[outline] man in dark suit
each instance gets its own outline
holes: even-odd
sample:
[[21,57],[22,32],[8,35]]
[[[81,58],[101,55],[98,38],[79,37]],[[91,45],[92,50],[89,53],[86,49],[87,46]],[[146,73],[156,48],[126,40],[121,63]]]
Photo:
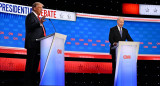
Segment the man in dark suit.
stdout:
[[43,4],[39,2],[34,2],[36,3],[33,3],[32,7],[32,11],[31,13],[27,15],[25,22],[26,31],[25,42],[25,47],[27,50],[27,57],[25,71],[25,85],[32,86],[32,85],[35,86],[36,82],[37,84],[36,78],[37,70],[39,65],[40,57],[40,42],[36,41],[36,39],[38,39],[42,37],[46,36],[45,31],[43,24],[45,17],[44,15],[40,20],[39,16],[41,13],[43,8]]
[[112,71],[113,79],[113,84],[114,82],[115,73],[116,63],[116,56],[115,53],[116,55],[115,51],[117,50],[113,49],[114,45],[115,47],[119,41],[123,41],[128,40],[129,41],[133,41],[129,34],[127,29],[123,28],[124,22],[124,18],[120,17],[117,19],[117,26],[111,28],[110,30],[109,37],[109,41],[111,44],[110,49],[110,53],[112,56],[112,69],[113,67]]

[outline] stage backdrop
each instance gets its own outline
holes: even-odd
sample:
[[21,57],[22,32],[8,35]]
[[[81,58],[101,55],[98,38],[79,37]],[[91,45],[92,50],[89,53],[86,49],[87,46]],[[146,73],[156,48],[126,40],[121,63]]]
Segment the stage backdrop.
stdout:
[[[110,28],[117,25],[117,16],[98,15],[79,13],[76,14],[76,21],[71,21],[63,20],[64,16],[70,20],[71,16],[64,12],[59,14],[60,20],[52,18],[51,19],[57,32],[63,34],[67,35],[65,46],[65,69],[66,85],[70,86],[85,85],[106,85],[111,84],[112,65],[111,56],[109,54],[110,44],[108,39],[109,35]],[[17,71],[18,76],[20,71],[25,71],[26,55],[26,49],[24,49],[25,33],[25,21],[26,15],[31,11],[28,7],[26,14],[24,15],[18,15],[21,10],[15,11],[15,8],[20,9],[24,9],[22,8],[26,6],[12,5],[8,5],[0,3],[0,61],[0,71],[5,78],[2,78],[0,84],[7,83],[6,79],[5,74],[9,77],[15,75],[17,78],[17,74],[12,74],[12,72],[8,73],[7,71]],[[138,73],[138,80],[137,84],[141,86],[147,84],[151,86],[155,85],[155,83],[159,84],[159,61],[142,61],[145,60],[160,60],[160,34],[159,36],[160,30],[160,19],[153,19],[124,17],[125,21],[124,28],[128,29],[129,32],[134,41],[140,42],[139,54],[144,54],[138,56],[138,69],[137,67]],[[55,32],[51,23],[47,18],[44,24],[47,35],[49,35]],[[13,80],[16,80],[15,77],[11,82],[16,83]],[[14,13],[8,13],[11,11]],[[16,48],[10,48],[14,46]],[[12,6],[14,9],[11,10]],[[5,11],[5,13],[1,11]]]
[[[68,21],[51,19],[55,27],[57,32],[60,33],[67,35],[67,39],[65,45],[65,51],[92,52],[109,53],[109,44],[110,46],[109,40],[108,42],[110,28],[115,26],[117,24],[116,20],[108,19],[84,18],[86,17],[77,17],[76,21]],[[160,54],[160,39],[159,41],[160,35],[159,36],[160,30],[160,24],[159,22],[141,21],[125,21],[124,28],[128,29],[129,34],[130,34],[134,41],[139,42],[141,42],[139,52],[139,54]],[[0,46],[25,48],[24,47],[25,35],[25,20],[26,16],[4,13],[0,12]],[[48,19],[45,20],[47,20],[44,24],[46,31],[47,35],[51,34],[55,32],[51,23]]]

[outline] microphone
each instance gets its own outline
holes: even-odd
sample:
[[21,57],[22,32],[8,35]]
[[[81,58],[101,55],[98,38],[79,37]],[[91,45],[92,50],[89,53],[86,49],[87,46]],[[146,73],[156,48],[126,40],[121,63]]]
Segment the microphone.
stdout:
[[49,20],[51,23],[56,33],[56,30],[50,18]]

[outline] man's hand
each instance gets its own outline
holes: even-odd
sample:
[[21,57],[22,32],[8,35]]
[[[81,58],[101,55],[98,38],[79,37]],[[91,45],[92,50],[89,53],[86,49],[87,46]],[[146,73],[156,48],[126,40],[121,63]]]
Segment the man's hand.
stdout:
[[43,16],[41,19],[40,23],[43,24],[43,22],[47,21],[45,20],[46,16]]
[[117,42],[114,42],[113,45],[116,46],[117,44]]

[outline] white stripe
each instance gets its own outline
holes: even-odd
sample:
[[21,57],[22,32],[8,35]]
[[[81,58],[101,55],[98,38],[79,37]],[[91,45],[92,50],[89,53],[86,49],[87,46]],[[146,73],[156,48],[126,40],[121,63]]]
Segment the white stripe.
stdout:
[[111,55],[108,53],[104,53],[92,52],[84,52],[72,51],[65,51],[65,53],[69,53],[78,54],[88,54],[101,55]]
[[159,17],[160,13],[160,5],[150,5],[140,4],[139,7],[139,11],[140,15],[156,15],[157,16],[158,15]]
[[20,50],[26,50],[26,48],[16,47],[12,47],[0,46],[0,49],[7,49]]
[[[119,16],[115,16],[103,15],[92,14],[80,13],[75,14],[78,16],[76,17],[83,17],[88,18],[101,19],[113,20],[117,20],[117,19]],[[156,18],[145,18],[131,17],[127,17],[121,16],[122,17],[123,17],[125,21],[133,21],[146,22],[160,22],[160,19]]]

